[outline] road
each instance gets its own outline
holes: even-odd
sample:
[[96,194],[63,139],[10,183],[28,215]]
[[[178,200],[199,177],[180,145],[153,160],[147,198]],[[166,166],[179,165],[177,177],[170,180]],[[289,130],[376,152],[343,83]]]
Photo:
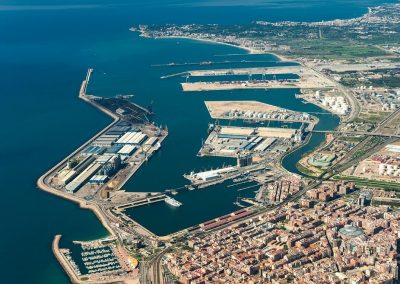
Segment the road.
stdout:
[[140,272],[140,283],[147,284],[162,284],[164,283],[163,278],[162,263],[161,262],[162,258],[165,254],[171,250],[171,247],[169,247],[156,254],[146,261],[142,261],[140,267],[139,266]]
[[393,120],[397,118],[398,115],[400,115],[400,108],[398,109],[397,110],[393,112],[378,124],[377,129],[378,130],[382,127],[384,127],[389,123],[393,121]]
[[337,131],[331,130],[333,131],[327,130],[314,130],[311,132],[316,133],[326,133],[339,134],[356,135],[375,136],[393,138],[400,138],[400,135],[398,134],[388,134],[373,132],[356,132],[358,131],[351,132]]
[[352,121],[358,117],[360,112],[360,108],[359,103],[353,94],[352,90],[344,86],[329,76],[317,69],[316,67],[310,66],[307,64],[304,65],[306,66],[314,71],[319,75],[329,80],[336,86],[339,91],[345,95],[350,103],[350,104],[352,111],[350,115],[347,119],[347,121]]
[[[373,132],[365,133],[361,133],[361,135],[369,135],[353,149],[352,149],[346,157],[338,163],[325,171],[309,185],[278,205],[260,210],[254,214],[242,219],[226,224],[222,226],[206,232],[198,231],[189,237],[195,236],[199,237],[211,234],[215,232],[242,222],[246,220],[266,213],[267,212],[281,208],[285,206],[289,203],[301,197],[308,191],[321,185],[325,181],[330,180],[335,175],[358,163],[385,146],[390,143],[397,140],[400,136],[398,135],[384,135],[378,132],[379,131],[395,119],[400,115],[400,109],[391,114],[381,122]],[[162,263],[161,265],[162,257],[172,248],[168,248],[153,256],[149,261],[142,263],[140,269],[141,279],[141,283],[163,284],[163,280]],[[386,138],[384,142],[374,141],[374,137],[378,136]],[[357,156],[353,156],[359,151],[364,148],[366,148],[364,153]]]
[[[382,143],[373,144],[371,148],[365,151],[362,155],[355,157],[352,156],[362,148],[367,146],[368,142],[373,138],[373,136],[369,136],[361,142],[354,148],[353,148],[345,158],[335,165],[326,170],[316,179],[311,184],[295,194],[290,197],[286,200],[279,204],[273,207],[266,208],[258,212],[254,215],[251,215],[247,217],[214,229],[205,233],[206,232],[197,233],[197,236],[201,236],[206,234],[210,234],[214,232],[222,229],[236,224],[242,222],[247,219],[253,218],[257,216],[261,215],[269,211],[274,210],[280,208],[304,195],[308,191],[319,186],[322,182],[330,179],[339,172],[341,172],[350,167],[356,164],[385,146],[397,140],[398,139],[391,136]],[[400,115],[400,109],[391,114],[381,122],[375,130],[367,135],[375,133],[389,123],[399,115]]]
[[163,277],[161,261],[164,254],[165,254],[165,250],[164,252],[160,253],[154,260],[152,264],[152,274],[153,284],[162,284],[163,282]]

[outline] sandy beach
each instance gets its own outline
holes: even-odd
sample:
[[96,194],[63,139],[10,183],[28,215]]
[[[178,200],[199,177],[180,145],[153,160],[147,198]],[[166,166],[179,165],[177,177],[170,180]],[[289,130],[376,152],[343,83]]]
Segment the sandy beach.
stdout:
[[[226,42],[209,39],[199,38],[184,36],[164,36],[160,37],[156,37],[155,39],[185,39],[198,41],[213,44],[220,44],[229,46],[241,49],[246,51],[250,54],[270,54],[274,56],[280,60],[278,61],[293,61],[293,60],[273,52],[267,52],[256,49],[241,45],[237,45],[230,43],[226,43]],[[140,35],[140,36],[149,38],[153,38],[145,33],[139,31]]]

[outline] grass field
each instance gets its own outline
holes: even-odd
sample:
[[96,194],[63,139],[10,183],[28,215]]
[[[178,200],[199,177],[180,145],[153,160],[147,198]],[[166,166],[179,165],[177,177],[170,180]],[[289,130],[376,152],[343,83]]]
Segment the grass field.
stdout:
[[381,188],[387,191],[396,191],[400,192],[400,183],[389,182],[374,180],[370,180],[356,177],[352,176],[345,176],[337,175],[332,178],[335,180],[343,180],[352,181],[356,183],[356,185],[361,186],[368,187]]
[[400,208],[400,203],[398,202],[393,202],[379,201],[373,200],[371,204],[372,205],[377,206],[382,205],[386,205],[398,208],[399,206]]
[[382,121],[388,114],[388,112],[375,112],[371,111],[365,112],[367,111],[361,111],[358,118],[355,120],[361,122],[365,122],[376,123]]

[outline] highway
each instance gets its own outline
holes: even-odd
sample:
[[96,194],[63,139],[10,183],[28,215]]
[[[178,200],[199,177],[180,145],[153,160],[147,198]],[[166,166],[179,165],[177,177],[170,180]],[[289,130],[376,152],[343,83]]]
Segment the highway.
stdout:
[[139,266],[140,272],[140,283],[161,284],[163,284],[163,277],[162,266],[161,262],[162,258],[167,252],[171,250],[171,248],[166,248],[160,252],[150,258],[150,259],[146,261],[142,261],[140,267]]
[[359,132],[355,131],[353,132],[351,131],[347,132],[343,131],[339,131],[331,130],[333,131],[327,130],[313,130],[312,133],[326,133],[339,134],[356,135],[375,136],[381,137],[396,138],[400,138],[400,135],[398,134],[388,134],[372,132]]
[[346,87],[339,83],[329,76],[322,72],[316,68],[313,67],[306,64],[303,64],[314,71],[320,75],[320,76],[325,78],[331,81],[338,89],[341,92],[346,96],[349,101],[351,106],[351,110],[352,110],[350,115],[347,119],[347,121],[352,121],[358,117],[360,112],[360,108],[359,104],[357,100],[354,96],[352,90]]
[[400,113],[400,109],[397,109],[397,110],[393,112],[378,124],[377,130],[378,130],[382,127],[386,127],[384,126],[389,123],[395,119],[397,118],[397,117]]
[[379,123],[377,125],[376,129],[370,132],[362,131],[350,131],[346,132],[346,131],[324,130],[314,130],[311,132],[316,133],[327,133],[340,134],[357,135],[374,136],[392,138],[400,138],[400,134],[396,133],[388,133],[388,134],[378,132],[383,128],[384,128],[390,123],[394,120],[397,119],[400,114],[400,109],[397,109],[397,110],[388,115],[388,116]]

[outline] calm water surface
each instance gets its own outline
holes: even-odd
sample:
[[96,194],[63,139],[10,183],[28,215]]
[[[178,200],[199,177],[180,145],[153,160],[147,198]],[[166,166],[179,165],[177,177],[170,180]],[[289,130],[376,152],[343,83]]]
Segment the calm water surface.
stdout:
[[[163,81],[158,76],[174,70],[150,67],[151,64],[212,59],[215,54],[239,52],[232,48],[187,41],[153,40],[142,39],[127,30],[131,25],[143,23],[244,23],[256,20],[316,20],[354,17],[364,13],[368,5],[376,5],[381,1],[223,1],[184,1],[180,0],[120,1],[3,0],[0,5],[0,95],[2,99],[0,114],[2,121],[0,152],[0,169],[3,203],[0,210],[3,217],[0,245],[0,270],[3,283],[68,283],[68,280],[51,253],[51,242],[54,234],[63,233],[65,244],[74,239],[90,239],[103,236],[106,232],[92,213],[79,209],[76,205],[36,190],[36,179],[49,168],[110,122],[110,119],[76,98],[80,83],[89,67],[95,67],[94,84],[89,87],[96,95],[114,95],[120,93],[134,93],[136,101],[146,105],[153,100],[157,121],[169,126],[170,134],[162,149],[126,186],[127,190],[155,191],[184,183],[181,174],[194,169],[219,165],[223,159],[199,159],[195,156],[205,135],[209,118],[202,101],[206,99],[256,99],[294,109],[315,110],[312,105],[300,105],[294,98],[295,91],[274,91],[267,94],[261,91],[229,92],[212,92],[205,94],[183,94],[178,87],[179,78]],[[132,213],[144,224],[161,234],[230,211],[236,194],[231,190],[228,195],[224,187],[178,195],[186,205],[174,212],[161,204]],[[203,205],[188,210],[190,202]],[[320,126],[331,127],[336,123],[327,121]],[[165,225],[157,225],[160,214]],[[148,183],[149,179],[161,181]],[[321,140],[315,139],[313,143],[318,144]],[[146,213],[154,211],[156,216]],[[24,279],[19,278],[22,270]],[[289,160],[287,167],[293,166]]]

